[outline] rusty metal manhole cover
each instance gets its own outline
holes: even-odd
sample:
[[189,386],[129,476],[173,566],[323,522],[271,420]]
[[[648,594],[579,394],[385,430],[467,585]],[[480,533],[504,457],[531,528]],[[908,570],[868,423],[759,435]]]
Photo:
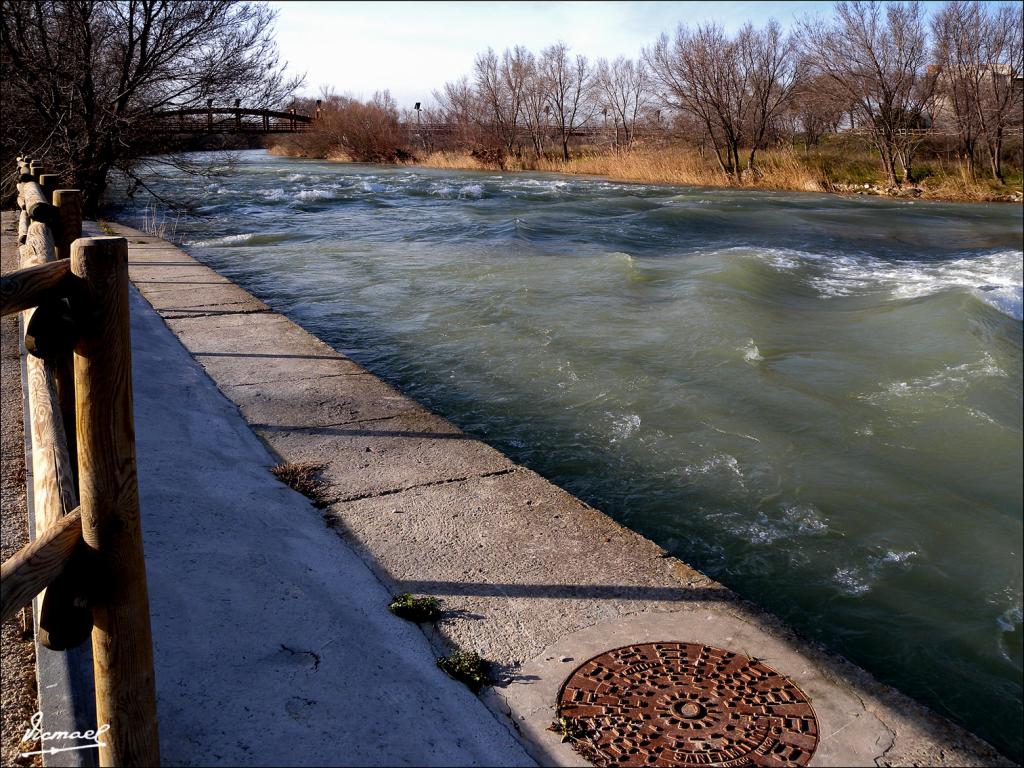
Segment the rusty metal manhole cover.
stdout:
[[669,642],[634,645],[612,650],[585,662],[564,684],[559,699],[560,729],[582,755],[599,766],[651,766],[696,765],[707,766],[806,766],[819,742],[817,720],[806,696],[796,685],[761,662],[733,652],[698,644]]

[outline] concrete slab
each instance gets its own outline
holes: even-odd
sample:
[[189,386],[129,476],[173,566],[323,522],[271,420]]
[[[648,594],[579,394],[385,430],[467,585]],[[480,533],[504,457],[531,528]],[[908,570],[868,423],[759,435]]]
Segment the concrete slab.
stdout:
[[267,470],[275,462],[228,402],[145,302],[132,291],[132,346],[140,495],[153,628],[162,762],[168,765],[532,765],[509,731],[467,689],[437,669],[429,643],[417,627],[392,616],[385,608],[390,595],[359,558],[330,532],[308,500],[278,482]]
[[509,671],[567,634],[612,618],[649,610],[692,610],[695,605],[732,597],[725,588],[664,554],[657,545],[625,528],[529,470],[519,469],[514,472],[431,486],[328,506],[328,512],[396,590],[435,595],[443,600],[448,615],[441,628],[451,643],[475,651]]
[[[504,455],[472,438],[446,421],[419,409],[397,417],[339,425],[296,429],[272,427],[254,421],[253,429],[286,462],[327,463],[321,477],[328,485],[326,496],[335,499],[347,499],[392,492],[403,489],[510,470],[515,466]],[[344,392],[350,392],[349,384],[358,379],[346,376]],[[234,398],[235,387],[225,389]]]
[[174,313],[175,316],[190,314],[266,312],[268,308],[263,302],[256,299],[233,284],[206,283],[201,281],[187,281],[176,285],[159,284],[161,288],[144,290],[143,294],[152,307],[162,314]]
[[351,374],[366,374],[365,370],[313,337],[286,318],[272,313],[257,314],[228,314],[190,319],[167,319],[168,325],[220,386],[255,384]]
[[[129,265],[128,272],[132,281],[144,295],[146,289],[152,284],[172,283],[176,281],[183,282],[196,282],[215,283],[219,285],[234,285],[228,280],[209,267],[180,260],[161,259],[160,261],[150,261],[136,262]],[[150,253],[168,253],[151,248]]]
[[358,421],[385,419],[407,413],[424,413],[423,409],[371,374],[346,376],[339,383],[332,379],[311,378],[256,384],[224,385],[223,390],[240,408],[247,420],[252,424],[277,430],[289,430],[347,424]]

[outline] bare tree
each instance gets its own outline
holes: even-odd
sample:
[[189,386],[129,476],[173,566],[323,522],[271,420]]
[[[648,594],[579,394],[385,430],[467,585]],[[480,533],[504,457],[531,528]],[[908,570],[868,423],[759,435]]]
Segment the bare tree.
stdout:
[[635,129],[638,121],[649,106],[653,96],[651,78],[647,65],[642,59],[635,61],[621,56],[610,63],[605,59],[599,59],[596,70],[596,82],[607,109],[612,110],[616,133],[615,145],[619,145],[618,128],[622,125],[623,137],[623,144],[628,148],[632,147],[635,137]]
[[755,171],[755,154],[758,149],[764,148],[770,127],[792,100],[795,90],[804,77],[805,61],[797,55],[794,38],[783,35],[776,20],[770,20],[764,28],[759,30],[748,24],[741,29],[736,40],[741,64],[744,70],[742,81],[749,90],[749,106],[747,110],[749,151],[747,169]]
[[535,157],[541,157],[551,127],[550,112],[550,105],[547,99],[547,91],[544,75],[535,56],[531,54],[529,60],[523,98],[523,108],[522,112],[524,124],[531,141]]
[[719,25],[699,25],[694,31],[680,24],[673,39],[663,34],[651,49],[646,52],[646,57],[662,91],[667,105],[695,116],[704,127],[711,142],[721,169],[729,177],[739,179],[741,175],[740,148],[744,141],[745,116],[749,94],[738,44],[728,37]]
[[[832,80],[848,97],[872,144],[879,153],[888,183],[893,186],[910,181],[913,157],[924,136],[923,130],[934,89],[934,76],[926,70],[928,51],[923,9],[917,2],[881,4],[864,0],[842,0],[835,5],[835,17],[832,21],[806,20],[801,26],[800,37],[802,46],[816,72]],[[897,162],[902,168],[902,178],[897,175]]]
[[568,45],[560,42],[543,50],[540,60],[540,69],[544,80],[547,104],[550,108],[552,122],[561,139],[563,160],[569,161],[569,141],[573,131],[586,124],[593,117],[594,107],[590,98],[592,86],[592,69],[586,57],[579,55],[570,58]]
[[3,0],[0,45],[4,74],[0,89],[5,109],[3,144],[6,153],[20,152],[45,159],[53,168],[68,169],[68,181],[83,189],[86,211],[95,213],[112,168],[131,175],[138,155],[154,148],[146,127],[153,111],[200,106],[209,98],[219,101],[240,98],[244,107],[276,107],[300,82],[284,78],[273,37],[274,12],[264,4],[229,0],[62,0]]
[[466,75],[457,80],[446,83],[441,90],[434,90],[433,97],[438,105],[437,110],[444,124],[448,125],[455,133],[449,140],[463,147],[472,146],[477,140],[480,125],[484,120],[481,115],[480,100]]
[[985,75],[982,79],[979,100],[979,117],[993,176],[1003,182],[1002,152],[1006,129],[1013,125],[1021,125],[1024,96],[1020,87],[1024,69],[1024,9],[1018,4],[1010,4],[987,10],[984,26],[982,56],[985,63]]
[[490,127],[497,142],[505,152],[512,153],[515,148],[523,105],[524,92],[531,67],[532,55],[524,47],[516,46],[513,50],[506,49],[500,59],[491,48],[477,57],[474,69],[474,86],[480,102],[485,108]]
[[966,162],[969,175],[974,178],[976,148],[981,131],[981,109],[982,80],[985,70],[983,39],[985,33],[984,12],[980,2],[952,0],[931,19],[934,38],[934,59],[938,68],[938,78],[936,82],[937,98],[934,111],[936,120],[942,125],[949,123],[955,128],[960,145],[960,155]]
[[787,109],[793,132],[802,134],[805,148],[818,145],[825,134],[837,132],[848,108],[844,95],[838,91],[831,80],[819,75],[804,78],[795,90]]

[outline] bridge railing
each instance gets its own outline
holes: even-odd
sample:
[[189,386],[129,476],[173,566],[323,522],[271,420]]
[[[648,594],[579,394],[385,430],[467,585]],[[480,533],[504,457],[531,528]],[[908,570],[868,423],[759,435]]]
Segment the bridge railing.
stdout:
[[74,648],[92,637],[97,727],[107,726],[98,751],[100,765],[158,765],[159,755],[151,631],[138,499],[133,412],[128,298],[127,240],[119,237],[82,237],[81,191],[55,188],[57,178],[26,158],[19,158],[18,235],[22,268],[0,278],[0,315],[22,312],[22,340],[26,349],[27,400],[32,448],[33,520],[34,539],[0,567],[0,613],[6,622],[35,599],[38,640],[55,651]]
[[281,111],[257,109],[243,109],[238,106],[231,108],[193,108],[155,112],[151,116],[151,129],[163,133],[185,132],[190,133],[242,132],[265,133],[283,133],[302,132],[309,129],[316,118],[299,113],[295,110]]

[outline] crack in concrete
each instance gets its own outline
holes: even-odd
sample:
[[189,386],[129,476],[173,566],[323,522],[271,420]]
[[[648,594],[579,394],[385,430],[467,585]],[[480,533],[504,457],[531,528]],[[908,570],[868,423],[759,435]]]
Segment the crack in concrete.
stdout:
[[[418,410],[414,405],[404,410],[398,411],[395,414],[381,417],[363,418],[350,421],[344,421],[326,424],[319,424],[304,426],[297,426],[288,430],[283,430],[280,426],[269,424],[249,424],[254,429],[266,429],[278,432],[299,432],[345,426],[352,426],[390,420],[414,413]],[[339,375],[354,376],[375,375],[363,372],[355,372]],[[251,386],[246,384],[238,385],[225,383],[224,387],[228,388],[238,386]],[[316,379],[322,377],[314,376],[309,379]],[[305,379],[296,379],[293,381],[300,381]],[[266,382],[270,384],[279,382]]]
[[398,494],[406,491],[467,481],[471,479],[485,478],[510,474],[521,471],[519,466],[481,473],[477,473],[459,477],[425,482],[398,488],[372,492],[351,496],[340,496],[328,502],[328,505],[339,503],[346,503]]
[[[222,386],[227,387],[254,386],[262,386],[274,384],[333,378],[345,376],[354,376],[367,375],[362,371],[351,371],[331,374],[319,374],[307,376],[299,376],[280,379],[261,381],[251,381],[234,383],[230,382],[223,383]],[[376,419],[368,419],[365,421],[372,421],[385,419],[390,417],[383,417]],[[197,354],[202,355],[202,353],[192,353],[193,357]],[[212,374],[207,371],[212,379]],[[325,425],[328,426],[337,426],[335,425]],[[204,365],[204,370],[207,370]]]
[[[895,747],[898,735],[896,731],[885,722],[868,704],[864,697],[849,683],[845,679],[823,671],[823,677],[833,684],[840,688],[857,700],[864,712],[872,716],[890,736],[890,742],[877,757],[873,758],[874,764],[878,766],[889,765],[882,762],[890,751]],[[834,732],[828,739],[836,734]]]
[[[252,301],[243,299],[238,301],[218,302],[211,302],[197,305],[193,305],[178,307],[165,307],[162,311],[176,311],[187,312],[195,310],[200,310],[207,307],[220,306],[231,306],[243,304],[250,304]],[[145,298],[146,293],[140,290]]]
[[[153,309],[164,319],[176,320],[205,318],[208,317],[221,317],[231,315],[240,315],[270,313],[270,309],[256,309],[248,311],[239,310],[235,311],[220,311],[194,312],[190,309]],[[190,313],[186,315],[177,315],[169,316],[164,313],[180,313]],[[207,306],[217,306],[215,304]]]

